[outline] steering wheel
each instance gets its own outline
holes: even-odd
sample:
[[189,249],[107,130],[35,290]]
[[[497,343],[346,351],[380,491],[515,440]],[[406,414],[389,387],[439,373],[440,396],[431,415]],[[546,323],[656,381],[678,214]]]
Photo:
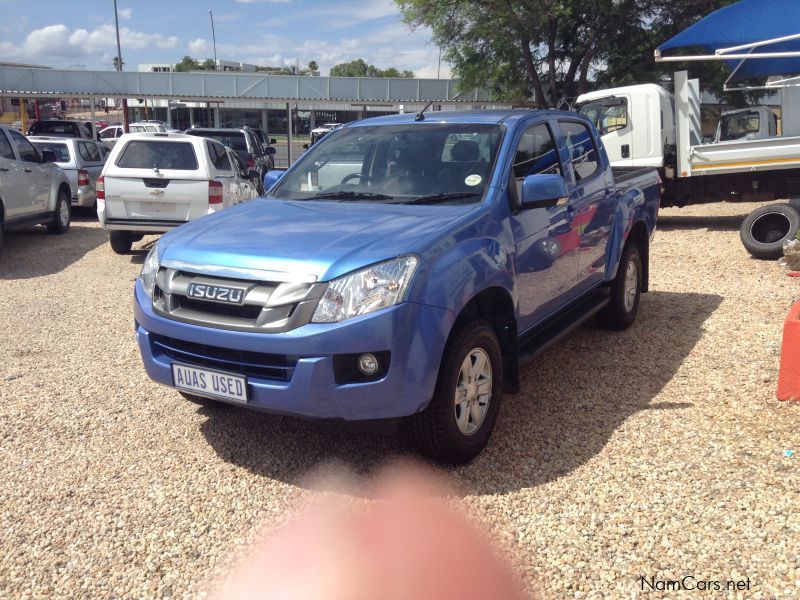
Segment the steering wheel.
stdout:
[[352,179],[357,178],[371,184],[373,181],[371,177],[358,173],[353,173],[344,177],[340,183],[340,185],[344,184],[348,182]]

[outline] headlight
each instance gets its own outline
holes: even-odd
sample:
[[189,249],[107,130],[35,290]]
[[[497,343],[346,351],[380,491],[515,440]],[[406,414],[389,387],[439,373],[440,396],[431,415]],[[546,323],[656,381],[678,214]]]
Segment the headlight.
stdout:
[[417,257],[405,256],[368,267],[336,279],[330,282],[313,315],[312,323],[332,323],[376,311],[403,301],[406,289],[418,263]]
[[146,293],[152,300],[154,289],[156,276],[159,268],[158,256],[157,254],[158,244],[156,243],[149,252],[144,262],[140,276],[143,285]]

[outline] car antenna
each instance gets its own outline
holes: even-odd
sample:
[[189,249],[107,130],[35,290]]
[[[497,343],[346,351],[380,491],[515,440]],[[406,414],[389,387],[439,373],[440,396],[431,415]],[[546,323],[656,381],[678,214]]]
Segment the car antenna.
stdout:
[[432,105],[434,101],[432,99],[424,108],[417,113],[415,117],[415,121],[421,121],[425,120],[424,114],[423,113]]

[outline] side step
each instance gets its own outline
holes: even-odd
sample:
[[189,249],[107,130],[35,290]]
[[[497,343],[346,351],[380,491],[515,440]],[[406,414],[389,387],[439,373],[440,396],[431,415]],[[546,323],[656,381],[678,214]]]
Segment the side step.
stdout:
[[536,327],[535,331],[520,340],[519,355],[519,364],[522,365],[528,362],[594,316],[610,302],[610,288],[601,288],[586,296],[570,306],[563,312],[557,314],[541,325]]

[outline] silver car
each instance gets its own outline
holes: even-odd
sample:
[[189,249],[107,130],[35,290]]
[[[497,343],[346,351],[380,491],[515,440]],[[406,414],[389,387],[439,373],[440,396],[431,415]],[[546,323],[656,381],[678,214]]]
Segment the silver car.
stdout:
[[86,207],[96,207],[96,182],[103,168],[107,154],[102,143],[84,139],[73,139],[42,136],[30,136],[29,140],[40,152],[47,150],[52,151],[56,156],[56,163],[64,172],[69,180],[72,193],[71,203],[75,206]]

